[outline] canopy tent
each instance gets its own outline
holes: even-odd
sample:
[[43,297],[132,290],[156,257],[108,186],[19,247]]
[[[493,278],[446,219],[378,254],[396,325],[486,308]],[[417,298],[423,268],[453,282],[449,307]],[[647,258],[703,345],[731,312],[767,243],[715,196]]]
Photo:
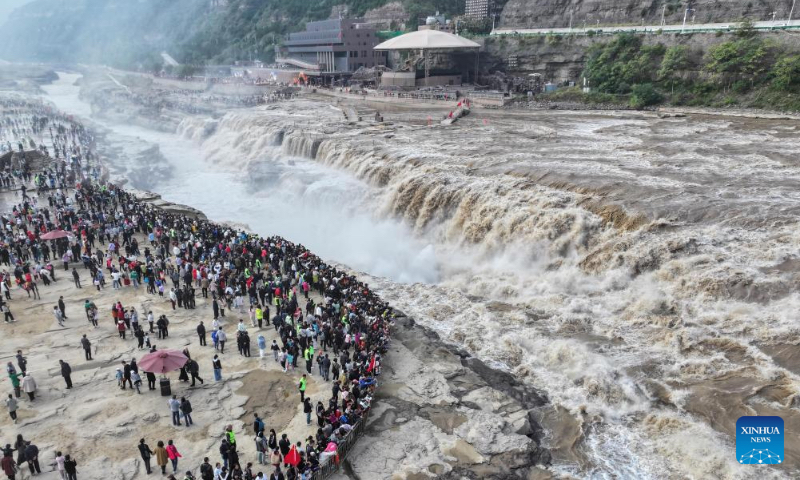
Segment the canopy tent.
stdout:
[[[384,51],[421,50],[424,58],[426,85],[429,74],[429,67],[428,54],[430,50],[457,50],[476,49],[476,54],[481,45],[477,43],[460,36],[437,30],[419,30],[390,39],[377,45],[374,50]],[[477,64],[476,66],[476,79],[477,77]]]
[[479,44],[460,36],[437,30],[421,30],[405,34],[388,40],[377,45],[373,50],[402,50],[461,49],[480,48]]

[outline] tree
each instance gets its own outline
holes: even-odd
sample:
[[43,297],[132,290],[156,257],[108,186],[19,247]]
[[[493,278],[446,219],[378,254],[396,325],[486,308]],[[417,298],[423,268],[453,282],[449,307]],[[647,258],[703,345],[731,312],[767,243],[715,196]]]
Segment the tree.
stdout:
[[662,96],[656,91],[652,84],[648,83],[646,84],[638,84],[633,86],[629,104],[632,107],[638,109],[657,104],[662,101]]
[[800,85],[800,55],[786,56],[777,61],[770,72],[772,79],[771,84],[773,88],[784,91],[796,91]]
[[753,38],[757,33],[755,29],[754,23],[750,19],[746,19],[735,28],[734,32],[737,37],[744,38]]
[[755,38],[747,38],[729,42],[721,43],[710,48],[706,56],[706,62],[705,69],[720,80],[729,84],[733,81],[744,79],[753,84],[758,77],[766,72],[769,61],[770,45]]
[[689,48],[684,45],[678,45],[667,48],[663,58],[657,75],[659,80],[673,80],[677,78],[682,78],[683,72],[689,67]]
[[608,43],[594,45],[590,50],[583,75],[601,92],[610,93],[627,93],[628,85],[653,82],[665,50],[664,45],[643,46],[641,38],[630,34],[620,34]]

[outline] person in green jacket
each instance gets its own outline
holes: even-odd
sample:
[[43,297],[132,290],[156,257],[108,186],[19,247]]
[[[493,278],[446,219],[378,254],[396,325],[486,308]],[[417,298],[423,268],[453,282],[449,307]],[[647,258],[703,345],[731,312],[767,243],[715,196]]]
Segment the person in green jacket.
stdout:
[[15,372],[10,372],[9,377],[11,380],[14,392],[16,398],[19,398],[21,395],[20,385],[20,381],[17,373]]
[[311,371],[313,363],[314,353],[315,353],[313,345],[309,345],[304,351],[304,358],[306,362],[306,368],[308,375],[312,375]]
[[235,435],[232,428],[232,425],[227,425],[225,434],[228,441],[228,444],[234,449],[236,448],[236,444]]
[[301,397],[301,403],[303,403],[305,399],[305,393],[307,385],[307,379],[306,374],[303,374],[300,380],[299,385],[300,399]]

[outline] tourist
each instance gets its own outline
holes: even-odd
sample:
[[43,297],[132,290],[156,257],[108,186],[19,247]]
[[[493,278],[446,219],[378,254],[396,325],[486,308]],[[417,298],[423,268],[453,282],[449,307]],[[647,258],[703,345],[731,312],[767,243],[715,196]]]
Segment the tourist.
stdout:
[[310,398],[306,397],[304,400],[303,405],[303,411],[306,415],[306,421],[307,425],[311,425],[311,415],[314,410]]
[[255,439],[257,458],[258,463],[262,465],[266,464],[266,454],[268,450],[268,445],[263,433],[263,429],[257,432]]
[[16,480],[17,464],[13,459],[12,455],[9,453],[5,453],[1,461],[0,459],[0,466],[5,474],[9,480]]
[[279,361],[279,356],[280,348],[277,343],[277,340],[273,340],[270,348],[273,354],[274,359],[275,363]]
[[71,369],[70,365],[62,360],[59,360],[60,367],[61,371],[61,374],[65,381],[67,389],[71,389],[73,385],[71,379]]
[[138,394],[142,394],[140,388],[142,384],[142,380],[141,377],[137,371],[132,370],[131,373],[131,379],[133,386],[136,390]]
[[166,474],[166,467],[168,463],[169,459],[169,455],[164,447],[163,441],[158,441],[155,451],[156,460],[157,464],[161,470],[162,475]]
[[219,349],[221,354],[224,354],[224,350],[226,341],[227,340],[227,336],[223,330],[220,326],[217,333],[217,341],[219,345]]
[[259,333],[258,337],[257,338],[257,346],[258,344],[260,358],[262,359],[265,357],[266,351],[266,340],[263,334]]
[[53,309],[53,314],[59,326],[64,327],[63,320],[63,315],[62,311],[57,307],[59,306],[54,306]]
[[6,324],[7,323],[15,322],[15,320],[13,315],[8,304],[9,303],[3,303],[0,307],[1,308],[4,314],[4,318]]
[[200,476],[201,480],[214,480],[214,468],[209,462],[209,458],[205,456],[203,462],[200,466]]
[[156,389],[155,385],[156,383],[156,377],[155,373],[151,372],[145,372],[147,378],[148,384],[148,389],[151,391]]
[[77,463],[68,453],[65,457],[64,468],[67,475],[67,480],[77,480]]
[[212,366],[214,374],[215,381],[222,381],[222,368],[221,361],[215,353],[212,362]]
[[85,358],[87,361],[91,361],[92,359],[91,347],[91,343],[86,334],[83,334],[81,339],[81,343],[82,347],[84,350],[85,354]]
[[[154,453],[145,442],[145,439],[140,439],[138,447],[141,457],[142,457],[145,468],[147,474],[151,474],[151,467],[150,462],[151,458]],[[164,445],[160,442],[159,442],[162,446]]]
[[60,476],[61,480],[67,480],[67,476],[65,468],[66,459],[63,455],[59,450],[56,454],[55,462],[56,468]]
[[37,385],[35,380],[33,376],[29,373],[23,377],[22,382],[22,390],[26,392],[29,398],[32,402],[35,398],[35,394],[37,389]]
[[184,397],[181,397],[179,408],[184,418],[184,421],[187,427],[191,426],[193,423],[191,415],[192,411],[192,407],[190,401]]
[[201,346],[206,346],[206,330],[202,320],[197,327],[197,332]]
[[[68,320],[65,309],[66,307],[63,297],[64,296],[60,296],[57,305],[60,311],[61,311],[62,317],[64,320]],[[46,269],[42,271],[44,272],[48,271]]]
[[307,381],[306,374],[303,374],[299,382],[298,389],[300,393],[300,399],[301,403],[303,402],[305,398],[305,394],[307,386]]
[[8,410],[13,423],[17,424],[17,415],[18,403],[12,394],[9,394],[5,402],[6,406]]
[[172,422],[174,426],[181,426],[180,413],[181,402],[177,398],[174,394],[171,399],[167,401],[170,409],[172,417]]
[[[173,443],[173,440],[168,440],[168,444],[166,450],[168,456],[172,464],[173,469],[173,473],[176,473],[178,465],[178,460],[181,456],[177,449]],[[164,470],[162,467],[162,472]]]
[[39,453],[39,449],[36,445],[29,441],[25,445],[25,458],[28,463],[29,469],[32,476],[37,475],[41,473],[40,465],[38,457]]

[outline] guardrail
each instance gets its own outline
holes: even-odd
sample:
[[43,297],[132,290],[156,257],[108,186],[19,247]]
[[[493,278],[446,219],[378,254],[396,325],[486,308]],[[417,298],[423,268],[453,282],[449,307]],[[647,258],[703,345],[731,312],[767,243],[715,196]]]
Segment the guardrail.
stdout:
[[324,480],[328,478],[333,474],[339,470],[345,460],[347,455],[366,429],[366,424],[372,408],[370,404],[370,408],[366,410],[364,415],[347,434],[342,442],[338,446],[336,456],[331,459],[328,463],[324,465],[311,476],[312,480]]
[[[366,91],[354,90],[347,93],[356,96],[362,96],[366,95],[375,98],[392,98],[401,100],[405,99],[409,100],[435,103],[436,102],[449,102],[458,100],[455,92],[411,92],[384,90],[374,90]],[[461,93],[461,98],[465,97],[474,100],[484,100],[501,105],[505,103],[508,99],[503,93],[495,93],[466,91]]]
[[[639,35],[653,35],[666,34],[687,35],[699,33],[735,32],[739,27],[736,23],[717,27],[697,28],[688,25],[684,28],[666,28],[655,26],[626,28],[622,27],[598,26],[594,28],[582,28],[550,30],[524,31],[508,30],[498,30],[486,35],[475,36],[475,38],[500,37],[508,36],[513,37],[569,36],[589,36],[612,35],[623,33],[629,33]],[[761,32],[780,31],[800,31],[800,25],[776,25],[774,26],[752,26],[753,30]]]

